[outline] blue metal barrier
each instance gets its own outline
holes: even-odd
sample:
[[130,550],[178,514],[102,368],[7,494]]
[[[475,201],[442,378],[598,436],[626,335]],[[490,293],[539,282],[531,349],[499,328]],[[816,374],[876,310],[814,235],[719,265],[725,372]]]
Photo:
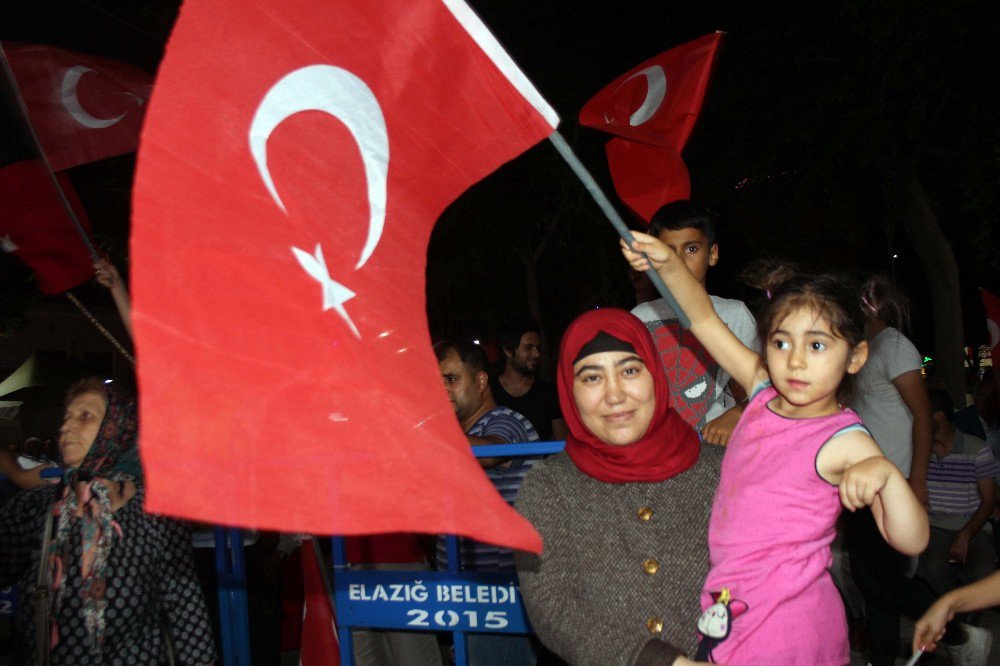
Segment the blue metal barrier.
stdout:
[[217,526],[215,530],[215,553],[217,590],[221,625],[221,644],[222,661],[225,666],[250,666],[248,607],[244,556],[243,533],[240,529]]
[[[0,618],[12,618],[16,615],[19,592],[19,586],[14,585],[6,588],[0,588]],[[63,471],[61,467],[52,467],[41,470],[40,475],[42,479],[53,479],[57,480],[61,478]],[[11,492],[15,492],[19,489],[4,475],[0,473],[0,484],[9,484],[12,489]]]
[[[468,666],[466,635],[470,633],[513,634],[531,634],[531,629],[522,604],[515,572],[462,572],[458,536],[446,536],[448,571],[353,571],[348,569],[343,537],[333,537],[334,600],[342,666],[354,666],[352,627],[412,631],[450,631],[453,636],[456,666]],[[543,456],[559,452],[564,448],[564,441],[523,444],[484,445],[473,447],[473,454],[480,458],[501,458]]]

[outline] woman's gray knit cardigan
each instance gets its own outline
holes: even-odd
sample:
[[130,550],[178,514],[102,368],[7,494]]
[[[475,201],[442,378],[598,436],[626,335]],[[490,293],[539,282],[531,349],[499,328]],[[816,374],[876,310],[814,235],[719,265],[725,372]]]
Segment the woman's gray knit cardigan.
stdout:
[[605,483],[581,473],[565,452],[537,464],[525,479],[516,500],[516,508],[535,525],[544,540],[542,556],[516,552],[516,563],[523,597],[532,626],[543,643],[570,664],[607,666],[611,665],[670,664],[679,654],[693,655],[697,641],[696,624],[700,614],[699,595],[708,570],[707,527],[724,448],[705,444],[695,466],[664,482]]

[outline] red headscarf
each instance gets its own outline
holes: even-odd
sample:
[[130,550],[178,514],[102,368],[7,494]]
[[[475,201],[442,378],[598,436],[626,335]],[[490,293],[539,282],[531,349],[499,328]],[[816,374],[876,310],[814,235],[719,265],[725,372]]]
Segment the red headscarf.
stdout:
[[[616,308],[602,308],[584,313],[569,326],[562,339],[557,374],[558,391],[561,409],[569,429],[565,450],[578,468],[587,475],[604,482],[659,482],[683,472],[698,460],[699,442],[694,430],[669,405],[670,393],[668,383],[652,340],[644,324],[629,312]],[[646,432],[638,442],[624,446],[607,445],[585,428],[573,397],[574,361],[581,350],[601,331],[632,345],[653,377],[656,403],[652,420]]]

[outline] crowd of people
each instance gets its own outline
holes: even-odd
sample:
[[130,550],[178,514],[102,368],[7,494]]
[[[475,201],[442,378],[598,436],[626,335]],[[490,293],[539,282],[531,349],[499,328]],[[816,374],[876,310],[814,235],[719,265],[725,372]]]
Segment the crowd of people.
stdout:
[[[989,373],[978,379],[972,404],[956,411],[948,392],[926,384],[918,351],[904,334],[908,324],[905,300],[885,278],[805,273],[781,264],[763,265],[746,278],[765,295],[755,317],[742,301],[708,295],[707,274],[720,259],[714,213],[705,206],[682,200],[660,208],[646,231],[620,249],[634,272],[638,305],[631,311],[603,307],[580,314],[561,336],[553,384],[541,377],[542,332],[536,322],[516,320],[500,332],[499,363],[492,367],[481,345],[456,338],[433,345],[445,389],[470,445],[565,440],[564,452],[548,457],[481,458],[481,465],[501,496],[537,527],[545,546],[539,556],[463,539],[459,551],[463,570],[516,572],[534,636],[470,634],[467,652],[472,666],[536,664],[848,664],[855,648],[874,666],[895,664],[905,641],[914,652],[944,646],[954,664],[986,664],[993,636],[977,623],[976,611],[1000,603],[997,542],[992,526],[1000,468],[997,386]],[[187,525],[142,511],[143,483],[137,453],[135,399],[90,379],[69,390],[59,444],[62,477],[52,484],[3,454],[0,471],[26,489],[0,507],[0,585],[20,584],[16,663],[29,663],[43,655],[57,664],[211,663],[216,657],[212,626]],[[398,533],[349,539],[349,559],[362,569],[448,569],[445,541]],[[438,666],[448,660],[434,634],[360,631],[354,635],[358,664]],[[668,302],[648,295],[641,273],[656,270],[691,323],[685,328]],[[105,262],[96,268],[128,323],[128,296],[115,269]],[[259,576],[273,581],[293,544],[264,559]],[[912,642],[900,633],[900,616],[915,620]],[[830,568],[835,550],[848,571]]]

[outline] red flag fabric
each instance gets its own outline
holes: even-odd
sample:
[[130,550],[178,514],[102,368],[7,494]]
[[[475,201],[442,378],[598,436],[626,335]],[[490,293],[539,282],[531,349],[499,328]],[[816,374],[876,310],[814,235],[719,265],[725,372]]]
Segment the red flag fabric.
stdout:
[[[44,164],[39,160],[26,160],[0,168],[0,199],[3,203],[3,213],[0,217],[0,250],[21,260],[33,270],[41,292],[48,295],[63,293],[93,277],[93,261],[85,244],[61,201]],[[62,174],[58,174],[57,179],[78,219],[85,230],[90,230],[86,214],[69,180]]]
[[340,663],[340,649],[337,631],[335,613],[325,584],[311,538],[303,541],[301,549],[302,577],[304,592],[304,602],[302,618],[302,630],[299,666],[322,666]]
[[132,280],[148,510],[203,521],[312,533],[443,532],[537,552],[542,544],[536,531],[503,501],[475,461],[444,390],[426,324],[424,278],[429,233],[442,210],[467,187],[551,133],[559,120],[466,6],[457,1],[190,0],[184,4],[159,74],[145,126],[133,197]]
[[981,295],[987,318],[987,326],[990,337],[990,348],[994,366],[996,366],[1000,355],[1000,298],[985,289],[981,289]]
[[680,154],[692,130],[704,98],[713,61],[723,33],[716,32],[667,51],[646,61],[613,81],[594,96],[580,112],[579,122],[583,125],[606,131],[628,139],[671,149]]
[[690,198],[691,190],[690,178],[686,166],[678,153],[669,147],[659,147],[615,137],[606,146],[609,167],[615,188],[620,198],[638,216],[648,224],[656,211],[666,203]]
[[72,52],[50,46],[4,42],[3,47],[35,131],[52,168],[57,171],[136,150],[145,103],[152,89],[153,77],[140,69],[115,60]]

